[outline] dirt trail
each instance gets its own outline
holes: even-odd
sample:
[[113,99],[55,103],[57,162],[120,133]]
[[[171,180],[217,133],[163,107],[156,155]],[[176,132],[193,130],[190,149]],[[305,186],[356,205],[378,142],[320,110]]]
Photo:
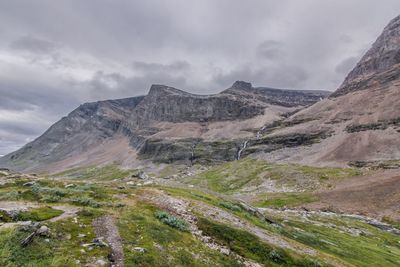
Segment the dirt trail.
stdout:
[[72,217],[76,215],[80,209],[76,207],[66,206],[54,206],[51,208],[62,210],[63,212],[64,213],[60,215],[49,220],[49,221],[54,222],[64,219]]
[[104,216],[100,217],[93,221],[93,227],[95,228],[96,236],[99,238],[104,238],[110,246],[112,253],[109,258],[112,267],[120,267],[124,266],[124,256],[122,242],[118,229],[114,221],[113,217],[109,215]]
[[[0,204],[0,210],[13,211],[27,211],[31,209],[40,207],[43,206],[36,203],[29,202],[7,201],[1,201]],[[45,222],[54,222],[71,217],[75,216],[80,209],[76,207],[68,206],[64,205],[61,205],[57,206],[50,206],[55,209],[61,210],[64,212],[60,215],[55,217],[48,220],[42,221]],[[13,222],[0,224],[0,229],[5,229],[14,227],[19,225],[23,225],[27,223],[24,221],[20,221],[18,222]]]

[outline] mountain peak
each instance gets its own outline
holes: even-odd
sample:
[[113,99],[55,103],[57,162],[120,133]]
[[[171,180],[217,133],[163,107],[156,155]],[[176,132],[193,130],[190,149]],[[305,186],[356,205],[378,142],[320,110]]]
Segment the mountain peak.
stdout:
[[150,89],[148,95],[151,96],[165,95],[176,94],[180,95],[189,94],[183,91],[169,86],[158,84],[153,84]]
[[356,66],[348,75],[338,90],[331,95],[335,97],[346,94],[350,92],[367,89],[375,84],[383,84],[400,78],[400,68],[398,64],[400,63],[400,16],[397,16],[385,27],[382,33],[368,51],[361,59]]
[[236,81],[231,87],[232,89],[236,89],[247,90],[252,89],[252,84],[248,82],[242,81]]

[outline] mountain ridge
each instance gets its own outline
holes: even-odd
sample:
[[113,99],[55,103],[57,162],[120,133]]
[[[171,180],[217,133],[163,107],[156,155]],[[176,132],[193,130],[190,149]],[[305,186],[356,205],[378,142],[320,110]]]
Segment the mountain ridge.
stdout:
[[[319,91],[314,94],[310,90],[307,94],[302,91],[276,89],[272,95],[269,91],[259,92],[249,83],[238,81],[229,88],[217,94],[209,95],[196,95],[171,87],[163,85],[151,85],[148,95],[129,98],[91,102],[83,104],[49,128],[44,134],[17,151],[9,154],[0,159],[0,165],[15,168],[19,170],[26,168],[34,170],[39,169],[46,165],[72,157],[77,157],[81,154],[95,149],[112,139],[119,138],[127,139],[130,147],[140,152],[145,140],[156,138],[163,135],[168,139],[202,138],[203,132],[210,132],[208,139],[217,140],[223,140],[225,134],[217,134],[223,132],[234,122],[245,122],[264,115],[278,117],[287,112],[291,112],[327,96],[328,92]],[[188,123],[192,125],[193,131],[187,133],[187,138],[181,133],[174,132],[170,129],[182,127]],[[279,96],[286,93],[292,97],[285,96],[279,101]],[[255,122],[247,122],[250,128]],[[233,139],[241,137],[232,134]],[[241,127],[235,130],[240,134]],[[212,129],[207,129],[210,124]],[[223,123],[219,126],[215,125]]]

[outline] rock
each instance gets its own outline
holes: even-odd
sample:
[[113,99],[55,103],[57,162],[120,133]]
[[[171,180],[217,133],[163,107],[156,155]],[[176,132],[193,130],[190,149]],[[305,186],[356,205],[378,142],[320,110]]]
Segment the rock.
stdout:
[[144,185],[150,185],[154,183],[153,181],[147,181],[142,184]]
[[350,72],[338,90],[334,92],[331,96],[336,97],[347,94],[354,91],[365,90],[377,83],[382,84],[392,81],[399,78],[398,64],[400,60],[400,15],[391,21],[385,28],[383,32],[368,51],[357,64],[355,68]]
[[43,225],[44,226],[42,226],[37,230],[37,234],[39,235],[46,236],[48,235],[50,231],[48,227]]
[[30,181],[23,184],[23,186],[25,186],[29,187],[34,185],[37,183],[34,181]]
[[72,188],[77,186],[74,184],[68,184],[64,187],[67,188]]
[[135,185],[135,182],[131,181],[130,181],[125,184],[129,185]]
[[97,246],[102,247],[108,247],[108,244],[104,242],[102,237],[97,238],[93,239],[93,243]]
[[148,175],[144,172],[140,172],[138,175],[138,178],[141,179],[148,179]]
[[133,250],[136,251],[141,252],[139,253],[144,253],[146,251],[145,248],[139,247],[134,247]]
[[97,265],[95,266],[106,266],[109,264],[107,262],[101,259],[100,259],[98,260],[97,260],[95,264]]
[[87,236],[84,234],[78,234],[78,238],[83,238]]

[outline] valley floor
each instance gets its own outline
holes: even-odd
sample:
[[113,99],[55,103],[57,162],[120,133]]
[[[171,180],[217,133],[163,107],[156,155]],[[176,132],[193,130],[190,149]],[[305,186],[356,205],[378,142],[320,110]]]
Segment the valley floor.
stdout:
[[212,166],[161,166],[155,174],[148,170],[122,170],[115,166],[80,168],[53,175],[31,175],[15,173],[5,170],[0,170],[0,266],[400,266],[400,235],[399,224],[400,177],[397,170],[374,170],[350,168],[319,168],[290,164],[271,164],[264,161],[247,158],[238,161]]

